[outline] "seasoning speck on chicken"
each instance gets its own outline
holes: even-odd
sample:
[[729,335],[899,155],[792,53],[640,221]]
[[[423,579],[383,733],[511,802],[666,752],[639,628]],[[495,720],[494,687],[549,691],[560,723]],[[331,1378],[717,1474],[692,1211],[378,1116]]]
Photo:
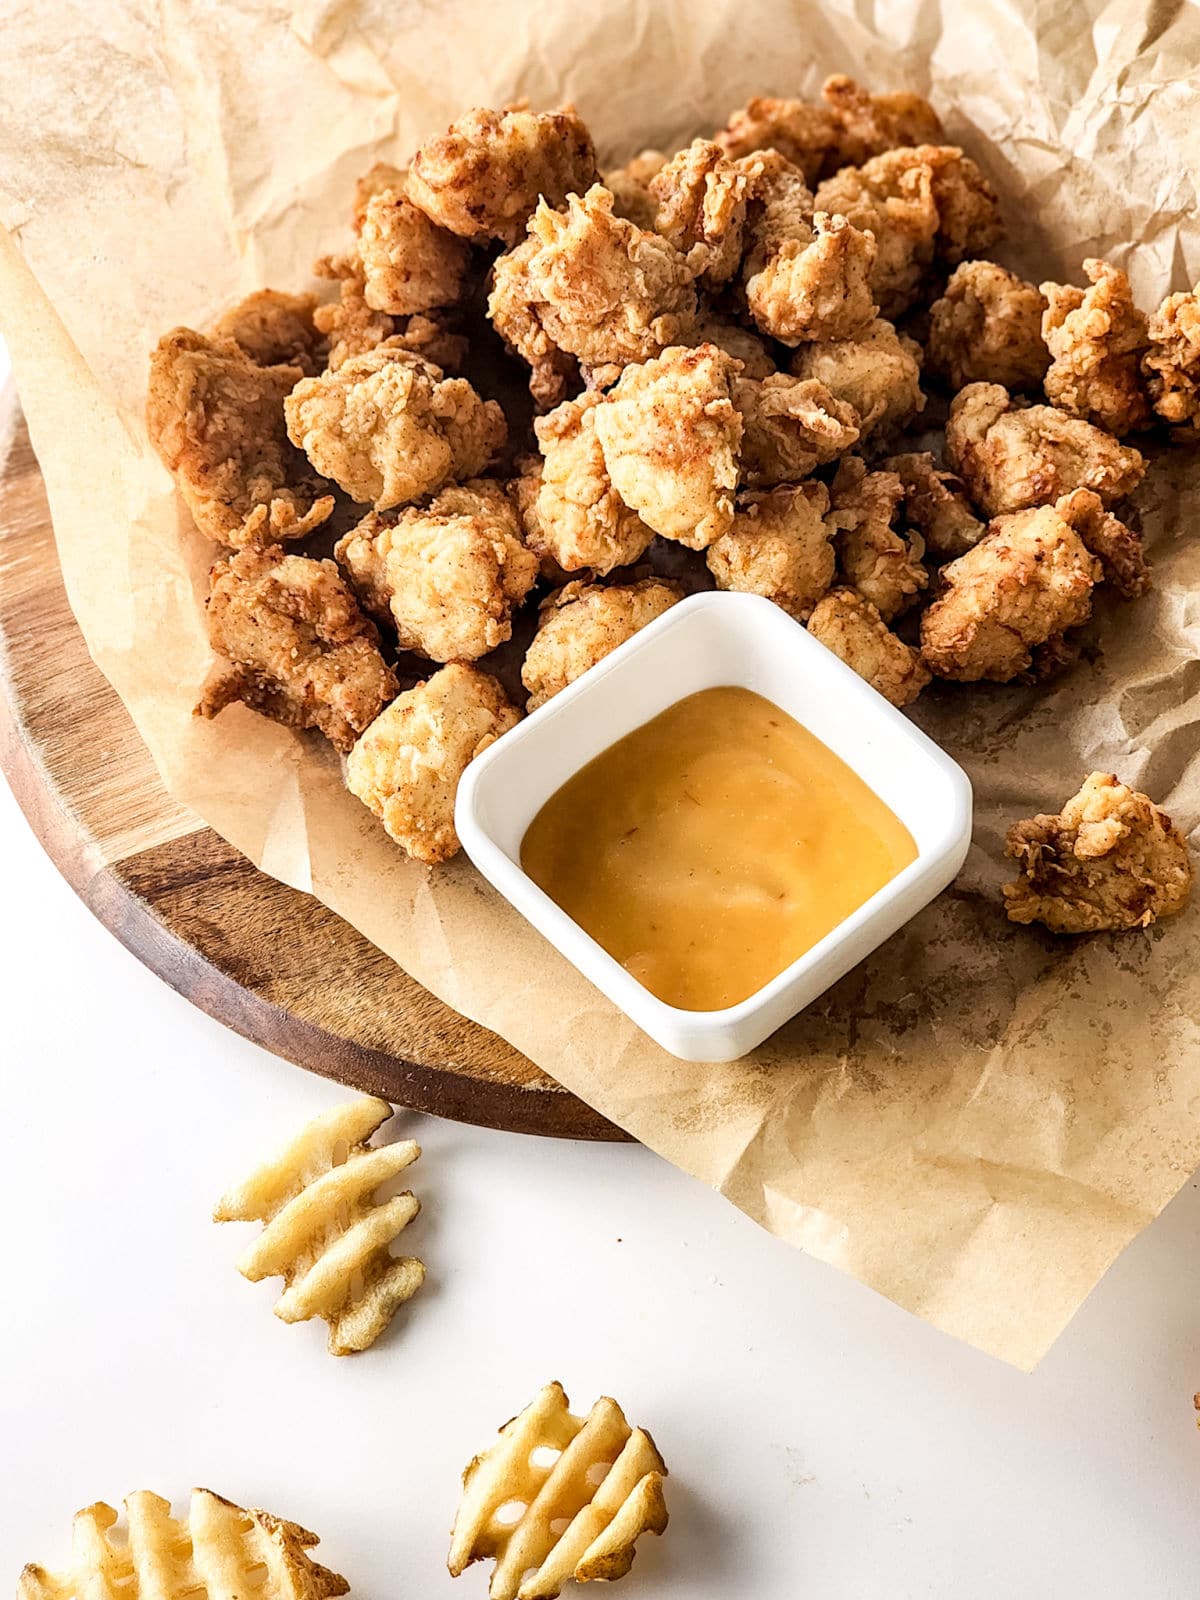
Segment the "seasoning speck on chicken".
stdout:
[[393,699],[358,739],[346,760],[346,787],[380,818],[388,835],[412,858],[432,866],[450,860],[461,847],[454,825],[454,806],[459,781],[468,764],[517,723],[521,716],[496,679],[472,666],[454,662],[443,667],[425,682]]
[[439,662],[476,660],[511,638],[513,612],[537,580],[538,557],[522,543],[516,509],[499,483],[478,480],[444,489],[427,506],[405,508],[394,523],[372,512],[334,550],[371,613],[394,624],[400,647]]
[[605,586],[574,581],[542,601],[538,630],[529,648],[522,670],[522,681],[529,694],[528,709],[531,713],[684,597],[682,587],[675,583],[654,578],[627,585]]
[[378,630],[363,614],[333,561],[308,559],[276,547],[248,549],[214,565],[206,618],[210,640],[218,658],[206,681],[196,713],[210,719],[235,701],[289,727],[319,729],[339,750],[346,751],[397,690],[396,676],[380,654]]
[[1039,922],[1055,934],[1068,935],[1145,927],[1182,909],[1190,894],[1194,871],[1184,834],[1149,797],[1121,783],[1115,775],[1093,771],[1059,814],[1042,814],[1013,825],[1008,831],[1006,851],[1019,865],[1020,876],[1003,890],[1008,918],[1020,924]]
[[465,378],[446,378],[441,369],[390,341],[362,355],[348,359],[337,370],[299,383],[285,403],[289,435],[317,467],[356,500],[383,510],[437,491],[447,483],[480,475],[502,446],[506,432],[504,413],[495,401],[483,401]]

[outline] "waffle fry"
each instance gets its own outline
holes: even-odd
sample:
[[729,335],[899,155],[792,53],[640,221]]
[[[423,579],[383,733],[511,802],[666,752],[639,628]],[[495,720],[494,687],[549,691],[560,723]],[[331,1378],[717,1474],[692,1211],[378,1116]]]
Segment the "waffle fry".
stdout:
[[412,1140],[371,1147],[367,1141],[392,1114],[386,1102],[364,1096],[314,1119],[276,1157],[222,1197],[214,1211],[215,1221],[260,1220],[263,1231],[238,1261],[239,1270],[251,1281],[282,1275],[286,1287],[275,1307],[276,1316],[290,1323],[322,1316],[329,1325],[329,1350],[339,1356],[367,1349],[387,1326],[397,1308],[418,1290],[425,1278],[425,1265],[414,1257],[390,1255],[389,1246],[419,1211],[419,1202],[408,1192],[376,1204],[375,1191],[420,1156],[420,1147]]
[[195,1600],[319,1600],[348,1593],[349,1585],[342,1576],[316,1563],[306,1552],[320,1541],[314,1533],[259,1509],[243,1509],[205,1489],[194,1489],[186,1521],[173,1518],[170,1503],[149,1491],[135,1491],[125,1501],[127,1536],[110,1539],[120,1513],[101,1501],[78,1512],[73,1521],[71,1565],[66,1572],[51,1574],[38,1565],[27,1565],[18,1581],[16,1600]]
[[586,1419],[572,1414],[560,1383],[547,1385],[524,1411],[500,1430],[498,1441],[470,1463],[463,1476],[464,1493],[454,1525],[448,1567],[457,1578],[474,1560],[496,1558],[489,1589],[490,1600],[552,1600],[568,1581],[611,1580],[625,1576],[633,1562],[637,1537],[646,1530],[661,1535],[669,1521],[662,1490],[667,1470],[650,1436],[641,1429],[631,1429],[617,1403],[604,1396],[596,1402]]

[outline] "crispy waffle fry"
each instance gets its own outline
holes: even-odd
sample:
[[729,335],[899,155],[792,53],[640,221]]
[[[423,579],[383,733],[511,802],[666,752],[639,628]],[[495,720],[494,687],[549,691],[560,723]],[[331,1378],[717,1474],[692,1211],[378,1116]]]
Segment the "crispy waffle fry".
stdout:
[[412,1139],[372,1148],[366,1141],[393,1114],[386,1102],[364,1096],[314,1119],[272,1160],[222,1197],[213,1212],[216,1221],[260,1220],[264,1231],[238,1261],[239,1270],[252,1281],[282,1275],[286,1287],[275,1307],[276,1315],[289,1323],[322,1316],[329,1325],[329,1350],[339,1356],[368,1348],[388,1325],[397,1307],[413,1295],[425,1279],[425,1265],[411,1256],[392,1257],[388,1247],[419,1211],[419,1202],[407,1192],[377,1204],[374,1191],[419,1157],[420,1148]]
[[195,1600],[321,1600],[349,1592],[347,1580],[315,1562],[306,1552],[319,1542],[317,1536],[297,1525],[256,1509],[243,1509],[205,1489],[194,1489],[186,1521],[173,1518],[169,1502],[147,1490],[135,1491],[125,1501],[127,1536],[113,1540],[109,1534],[119,1520],[118,1511],[101,1501],[80,1511],[74,1518],[71,1563],[68,1571],[52,1574],[36,1564],[27,1566],[18,1580],[17,1600]]
[[667,1470],[650,1436],[640,1428],[631,1430],[618,1404],[605,1396],[597,1401],[586,1419],[572,1414],[560,1383],[547,1385],[524,1411],[500,1430],[498,1442],[473,1460],[464,1473],[464,1493],[455,1522],[448,1565],[455,1578],[477,1559],[496,1558],[489,1589],[490,1600],[553,1600],[568,1581],[611,1580],[625,1576],[634,1560],[636,1540],[643,1531],[661,1534],[669,1521],[662,1490]]

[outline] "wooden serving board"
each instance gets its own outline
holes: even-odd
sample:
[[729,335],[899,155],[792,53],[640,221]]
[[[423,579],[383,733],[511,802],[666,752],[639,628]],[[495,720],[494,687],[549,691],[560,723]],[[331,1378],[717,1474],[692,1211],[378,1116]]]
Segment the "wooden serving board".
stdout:
[[47,853],[98,919],[153,971],[207,1013],[254,1041],[310,1070],[408,1107],[505,1130],[590,1139],[621,1139],[627,1136],[552,1080],[502,1040],[443,1005],[323,904],[260,873],[229,844],[168,796],[125,708],[93,662],[67,603],[40,473],[10,387],[0,408],[0,766]]

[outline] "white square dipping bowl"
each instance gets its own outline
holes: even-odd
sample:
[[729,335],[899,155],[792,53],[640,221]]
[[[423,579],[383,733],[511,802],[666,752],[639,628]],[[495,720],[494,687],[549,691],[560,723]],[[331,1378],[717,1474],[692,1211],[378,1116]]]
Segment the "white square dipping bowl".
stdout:
[[[763,597],[710,591],[677,604],[528,717],[469,765],[457,791],[456,825],[463,847],[480,872],[588,979],[666,1051],[692,1061],[724,1061],[750,1051],[863,959],[948,885],[961,867],[970,843],[972,806],[970,783],[961,768],[845,664],[782,610]],[[523,835],[543,804],[575,773],[612,744],[686,696],[719,686],[740,686],[762,695],[802,724],[851,767],[904,823],[917,845],[917,858],[800,958],[750,997],[726,1009],[699,1012],[670,1006],[649,992],[525,874],[519,862]]]

